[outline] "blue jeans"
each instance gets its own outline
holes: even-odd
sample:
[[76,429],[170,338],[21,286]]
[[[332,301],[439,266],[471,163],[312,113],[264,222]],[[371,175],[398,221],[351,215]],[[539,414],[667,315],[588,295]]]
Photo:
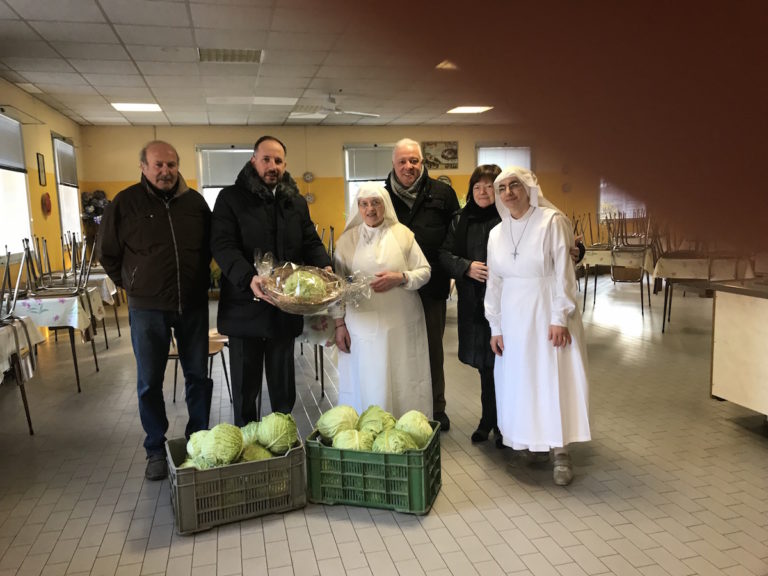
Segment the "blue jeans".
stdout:
[[208,346],[208,311],[207,306],[186,310],[181,314],[173,311],[129,309],[131,337],[137,368],[137,386],[139,413],[143,428],[146,434],[144,445],[148,456],[155,454],[164,454],[165,435],[168,425],[163,394],[163,381],[169,353],[172,328],[175,337],[185,381],[185,395],[189,418],[186,428],[186,437],[196,431],[208,428],[213,385],[207,374]]

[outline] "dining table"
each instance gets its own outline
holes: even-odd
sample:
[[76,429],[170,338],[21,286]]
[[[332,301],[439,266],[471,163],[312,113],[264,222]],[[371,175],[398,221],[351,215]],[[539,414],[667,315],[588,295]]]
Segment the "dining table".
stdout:
[[5,380],[1,377],[9,370],[13,370],[16,383],[19,388],[30,434],[34,434],[29,406],[25,388],[25,382],[29,381],[34,375],[35,364],[33,355],[35,346],[44,341],[44,337],[30,317],[14,317],[3,321],[0,325],[0,384]]
[[80,378],[75,339],[75,331],[79,331],[84,341],[90,340],[96,371],[99,371],[99,367],[94,338],[96,327],[96,321],[103,320],[105,315],[103,303],[98,288],[89,286],[85,290],[75,294],[50,296],[41,296],[17,300],[16,309],[18,314],[30,317],[37,326],[55,330],[67,329],[69,335],[78,392],[81,392]]
[[614,268],[632,268],[640,270],[641,304],[641,312],[643,307],[643,296],[642,281],[645,276],[649,287],[648,294],[648,302],[650,308],[650,272],[654,269],[653,256],[653,251],[650,246],[615,246],[606,244],[604,245],[594,245],[587,247],[583,258],[579,264],[584,267],[585,286],[584,291],[582,312],[585,312],[588,291],[590,266],[595,268],[593,295],[593,307],[596,302],[598,266],[606,266],[611,268],[612,276]]

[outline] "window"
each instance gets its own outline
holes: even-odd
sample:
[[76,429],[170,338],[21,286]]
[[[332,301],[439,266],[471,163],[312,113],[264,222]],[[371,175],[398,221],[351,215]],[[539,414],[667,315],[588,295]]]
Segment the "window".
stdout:
[[524,168],[531,169],[531,147],[488,146],[477,146],[477,165],[490,164],[495,164],[503,169],[509,166],[519,166]]
[[223,187],[233,185],[239,173],[253,155],[253,148],[245,145],[223,148],[212,146],[197,146],[198,171],[200,191],[212,211],[219,192]]
[[31,237],[29,200],[21,130],[21,123],[0,114],[0,204],[3,216],[0,228],[0,249],[4,258],[6,245],[13,254],[20,254],[23,250],[22,239]]
[[361,183],[371,181],[376,181],[383,184],[392,169],[392,161],[393,145],[377,146],[379,145],[370,145],[344,146],[345,160],[345,205],[347,209],[345,216],[358,209],[350,205]]
[[637,217],[645,212],[645,206],[643,202],[634,198],[627,192],[615,186],[604,179],[601,179],[600,186],[600,212],[601,218],[615,217],[619,212],[630,218]]
[[79,237],[81,236],[81,206],[76,168],[75,150],[73,145],[55,136],[53,142],[56,173],[57,188],[59,203],[62,235],[75,234]]

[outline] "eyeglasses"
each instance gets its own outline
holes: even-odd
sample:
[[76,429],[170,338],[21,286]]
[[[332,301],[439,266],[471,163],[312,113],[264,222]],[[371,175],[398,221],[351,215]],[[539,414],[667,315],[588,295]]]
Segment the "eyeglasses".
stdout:
[[507,183],[503,183],[499,184],[498,189],[499,193],[503,193],[509,190],[510,191],[513,189],[519,190],[519,189],[523,188],[523,184],[520,181],[514,180]]
[[358,200],[358,207],[361,208],[366,209],[370,207],[377,208],[383,206],[383,201],[379,198],[370,198],[368,199],[362,199]]
[[473,192],[493,192],[494,188],[492,183],[476,183],[473,187]]

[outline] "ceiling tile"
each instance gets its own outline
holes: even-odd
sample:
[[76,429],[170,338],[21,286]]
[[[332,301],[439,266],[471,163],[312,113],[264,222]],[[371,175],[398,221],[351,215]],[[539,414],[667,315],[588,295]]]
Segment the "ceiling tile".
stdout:
[[271,15],[269,10],[260,7],[242,6],[223,6],[216,4],[190,4],[193,23],[196,28],[211,28],[223,30],[244,30],[251,31],[268,29]]
[[345,30],[349,21],[348,12],[328,10],[323,3],[317,3],[315,9],[309,9],[305,6],[298,8],[287,8],[277,7],[274,11],[271,23],[271,29],[277,31],[312,32],[319,30],[331,33],[339,33]]
[[199,70],[201,75],[208,76],[235,77],[244,76],[249,77],[255,80],[260,73],[261,65],[257,64],[241,63],[223,63],[205,62],[199,64]]
[[195,45],[194,42],[191,28],[177,28],[162,26],[116,25],[115,30],[125,44],[138,45],[163,46],[178,47],[190,47]]
[[163,112],[123,112],[123,115],[133,124],[153,124],[164,125],[169,123]]
[[128,120],[121,116],[115,117],[110,116],[94,115],[92,116],[90,115],[85,117],[87,121],[95,125],[126,125],[130,124]]
[[265,44],[266,32],[261,31],[239,30],[223,30],[207,28],[199,28],[194,31],[198,46],[206,48],[256,49],[263,49]]
[[97,87],[97,91],[109,102],[154,102],[156,98],[147,87]]
[[[315,76],[319,67],[310,65],[304,66],[293,66],[268,64],[266,63],[261,66],[260,76],[265,79],[272,77],[280,78],[285,77],[297,78],[295,77],[311,78]],[[266,79],[264,84],[269,82]]]
[[35,21],[30,21],[31,26],[41,34],[45,40],[52,42],[60,41],[71,42],[84,41],[90,43],[117,43],[118,39],[108,24],[94,23],[78,23]]
[[153,87],[152,92],[162,107],[168,104],[189,105],[201,105],[205,106],[205,95],[201,89],[197,90],[191,90],[186,87]]
[[197,86],[197,79],[193,80],[187,77],[180,76],[151,75],[153,76],[145,76],[145,80],[150,87],[168,87],[181,88],[193,85]]
[[57,84],[37,83],[38,88],[44,92],[57,98],[58,99],[83,95],[94,95],[98,94],[92,86],[86,84],[82,85],[65,85]]
[[233,96],[241,96],[243,92],[249,96],[255,88],[255,78],[246,76],[234,77],[226,77],[226,82],[224,82],[224,78],[216,76],[204,76],[200,78],[200,84],[207,95],[211,95],[209,91],[214,90],[218,93],[222,91],[230,90],[234,92],[238,92],[238,94],[230,94]]
[[66,60],[58,58],[33,58],[11,57],[6,57],[2,59],[9,68],[20,72],[24,71],[37,72],[75,72],[75,70],[68,64]]
[[167,116],[172,124],[177,125],[208,125],[208,117],[206,112],[197,113],[191,112],[181,112],[177,113],[171,112],[167,112]]
[[280,78],[272,77],[270,78],[259,78],[256,85],[259,87],[273,87],[278,88],[282,87],[289,88],[297,88],[306,89],[312,78],[288,77]]
[[169,26],[182,27],[191,25],[187,13],[186,6],[180,3],[156,0],[100,0],[100,4],[111,22],[118,24],[134,24],[156,26]]
[[121,74],[97,74],[84,74],[84,76],[89,83],[95,87],[117,87],[121,86],[134,87],[144,87],[146,84],[143,77],[139,75]]
[[28,82],[27,78],[16,72],[7,70],[0,71],[0,76],[12,83],[21,83]]
[[14,19],[18,19],[18,17],[5,3],[0,3],[0,19],[10,20]]
[[300,98],[304,92],[303,88],[287,88],[267,86],[257,86],[253,92],[253,96],[280,97],[287,97]]
[[296,66],[315,65],[323,64],[329,55],[327,51],[315,50],[309,51],[289,50],[272,49],[265,50],[262,62],[274,65],[292,65]]
[[136,63],[142,73],[146,75],[171,75],[194,76],[198,76],[200,71],[197,63],[185,63],[149,62],[141,62],[137,61]]
[[112,60],[130,60],[129,55],[121,45],[117,44],[97,44],[77,42],[55,42],[51,45],[66,58],[87,59]]
[[276,0],[189,0],[190,5],[205,5],[205,4],[218,6],[222,5],[255,7],[264,8],[272,8]]
[[26,41],[8,40],[3,37],[0,41],[0,58],[12,56],[39,58],[55,58],[60,56],[45,42],[41,41]]
[[12,41],[34,41],[39,40],[39,36],[27,23],[20,20],[0,20],[0,36],[3,40],[3,42]]
[[181,62],[198,62],[198,56],[196,48],[191,46],[158,46],[130,45],[126,47],[135,61]]
[[138,74],[139,72],[134,63],[128,61],[96,60],[70,59],[70,62],[75,69],[82,73],[111,74]]
[[[7,0],[8,4],[14,8],[23,18],[30,20],[64,21],[73,22],[104,22],[103,16],[94,0],[58,0],[54,2],[42,2],[38,0]],[[0,12],[0,17],[6,17]]]
[[268,33],[266,45],[267,49],[321,50],[328,51],[333,47],[339,35],[322,32],[305,33],[283,32],[278,32],[272,31]]
[[59,72],[38,72],[26,71],[21,74],[29,81],[36,84],[43,83],[47,83],[63,85],[85,85],[85,80],[79,73]]

